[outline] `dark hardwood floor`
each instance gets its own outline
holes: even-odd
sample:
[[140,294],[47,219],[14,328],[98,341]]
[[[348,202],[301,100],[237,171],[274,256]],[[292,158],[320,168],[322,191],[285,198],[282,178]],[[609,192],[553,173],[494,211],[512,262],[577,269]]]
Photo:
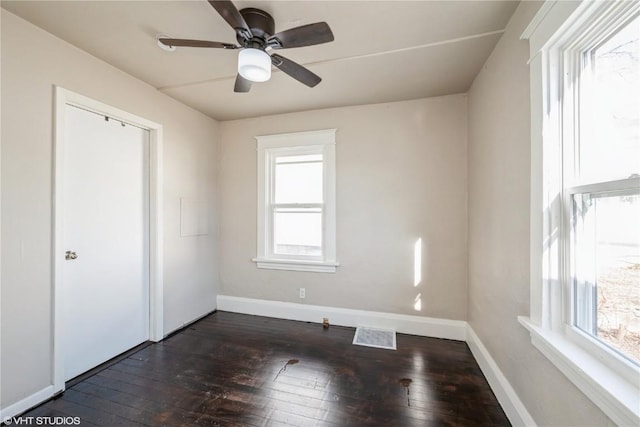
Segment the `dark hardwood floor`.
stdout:
[[22,417],[79,417],[82,426],[286,426],[447,426],[510,425],[465,342],[454,341],[397,334],[397,351],[351,345],[355,329],[335,326],[323,330],[322,325],[221,312],[216,312],[161,342],[147,347],[68,388],[62,396],[26,413]]

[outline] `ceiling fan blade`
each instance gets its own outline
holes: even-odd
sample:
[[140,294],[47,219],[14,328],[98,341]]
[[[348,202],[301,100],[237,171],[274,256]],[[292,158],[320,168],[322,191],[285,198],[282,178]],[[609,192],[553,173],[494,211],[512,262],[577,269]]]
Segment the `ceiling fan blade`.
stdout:
[[329,26],[326,22],[319,22],[285,30],[270,37],[267,41],[270,46],[275,49],[284,48],[292,48],[315,45],[330,42],[334,40],[333,34]]
[[240,33],[242,37],[248,40],[253,36],[251,31],[245,20],[233,3],[228,0],[208,0],[211,5],[235,31]]
[[277,54],[271,55],[272,64],[290,76],[304,84],[310,87],[316,86],[321,80],[321,78],[306,68],[300,65],[295,62]]
[[249,91],[251,87],[251,81],[248,80],[244,78],[239,74],[238,74],[236,78],[235,84],[234,87],[234,92],[239,93],[244,93],[249,92]]
[[163,38],[157,38],[161,43],[167,46],[193,47],[210,48],[236,49],[240,48],[237,46],[232,44],[212,41],[195,40],[185,39]]

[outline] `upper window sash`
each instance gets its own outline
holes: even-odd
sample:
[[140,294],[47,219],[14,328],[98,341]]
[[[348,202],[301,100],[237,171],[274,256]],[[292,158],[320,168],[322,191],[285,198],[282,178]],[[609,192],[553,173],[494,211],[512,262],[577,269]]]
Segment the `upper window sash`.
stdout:
[[[597,153],[603,154],[602,141],[612,138],[617,150],[630,150],[619,142],[626,140],[621,134],[605,128],[607,122],[613,127],[611,111],[601,110],[603,103],[600,98],[604,93],[612,93],[611,73],[605,81],[601,81],[602,75],[597,70],[607,70],[607,50],[598,59],[598,52],[623,32],[619,30],[632,23],[640,13],[637,6],[627,1],[614,10],[610,10],[599,23],[591,23],[589,30],[572,37],[566,42],[552,48],[549,52],[559,52],[562,57],[560,62],[562,81],[558,95],[561,105],[562,138],[563,148],[563,187],[569,187],[607,181],[626,179],[640,173],[640,163],[612,169],[610,162],[630,161],[638,156],[638,150],[624,151],[627,155],[608,159],[599,157]],[[609,103],[610,109],[621,106]],[[599,167],[595,162],[599,162],[605,167]],[[629,107],[635,112],[636,105]],[[614,129],[619,129],[619,121]],[[550,60],[554,61],[552,53]]]

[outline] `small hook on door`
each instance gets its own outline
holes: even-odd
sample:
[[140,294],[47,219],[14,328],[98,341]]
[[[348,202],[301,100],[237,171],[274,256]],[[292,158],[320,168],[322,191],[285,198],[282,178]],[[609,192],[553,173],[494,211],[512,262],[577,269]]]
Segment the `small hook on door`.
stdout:
[[68,260],[74,260],[78,258],[78,254],[77,256],[76,252],[70,251],[66,251],[65,255],[65,259]]

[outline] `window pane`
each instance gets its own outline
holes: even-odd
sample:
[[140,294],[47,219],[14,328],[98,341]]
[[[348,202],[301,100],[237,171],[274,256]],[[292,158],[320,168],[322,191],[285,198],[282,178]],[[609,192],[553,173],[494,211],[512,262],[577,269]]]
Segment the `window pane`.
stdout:
[[640,359],[640,190],[635,189],[632,193],[617,193],[583,194],[574,196],[574,251],[573,255],[574,269],[576,326],[604,342],[638,363]]
[[288,255],[322,256],[322,210],[319,208],[292,209],[276,208],[274,214],[274,250],[275,254]]
[[305,155],[303,156],[284,156],[276,158],[275,171],[275,203],[322,203],[323,199],[323,175],[322,155]]
[[581,94],[582,103],[581,110],[580,176],[582,182],[589,181],[627,178],[633,174],[640,174],[640,17],[637,17],[599,47],[586,54],[591,60],[591,74],[586,73],[584,85],[586,92]]

